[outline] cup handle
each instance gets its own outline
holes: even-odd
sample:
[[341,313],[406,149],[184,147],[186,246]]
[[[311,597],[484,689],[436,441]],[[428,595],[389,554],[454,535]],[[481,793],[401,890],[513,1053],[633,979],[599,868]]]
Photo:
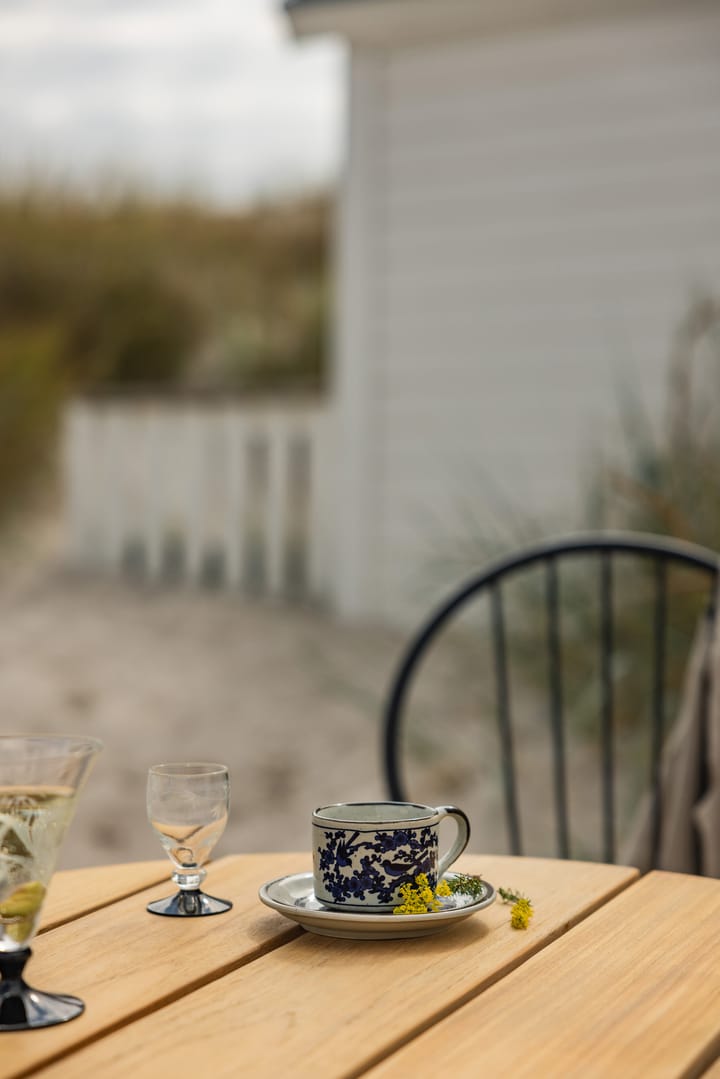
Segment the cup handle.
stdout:
[[470,836],[470,823],[466,814],[460,808],[450,805],[436,807],[436,811],[442,819],[449,816],[455,820],[459,832],[454,843],[446,853],[439,858],[438,865],[438,882],[453,862],[462,854],[468,843]]

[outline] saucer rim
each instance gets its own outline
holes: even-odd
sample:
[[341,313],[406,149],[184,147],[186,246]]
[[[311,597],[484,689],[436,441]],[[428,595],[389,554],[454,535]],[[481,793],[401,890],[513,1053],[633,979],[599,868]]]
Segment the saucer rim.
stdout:
[[[323,906],[319,909],[301,907],[298,902],[285,902],[270,896],[269,889],[286,881],[307,879],[309,886],[308,895],[313,895],[313,871],[303,871],[283,875],[266,882],[259,888],[259,897],[264,904],[280,913],[296,917],[299,913],[305,918],[318,918],[336,920],[351,924],[368,923],[368,919],[377,923],[391,920],[398,928],[403,925],[414,925],[419,927],[425,924],[431,924],[468,916],[491,905],[495,901],[497,893],[495,887],[488,881],[483,878],[482,883],[485,893],[482,897],[465,905],[422,914],[407,914],[397,915],[392,910],[386,911],[351,912],[339,911]],[[448,870],[441,879],[447,880],[460,875]]]

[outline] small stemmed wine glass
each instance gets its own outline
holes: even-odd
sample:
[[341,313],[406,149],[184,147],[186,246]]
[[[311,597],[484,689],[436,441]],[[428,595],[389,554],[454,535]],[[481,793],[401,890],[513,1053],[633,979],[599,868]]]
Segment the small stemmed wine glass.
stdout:
[[167,763],[153,766],[149,769],[147,791],[147,810],[150,823],[160,840],[174,867],[172,878],[180,890],[174,895],[148,904],[147,910],[158,915],[192,917],[218,914],[231,910],[232,902],[209,896],[200,890],[207,873],[202,867],[224,830],[227,821],[229,805],[229,774],[226,766],[212,763]]

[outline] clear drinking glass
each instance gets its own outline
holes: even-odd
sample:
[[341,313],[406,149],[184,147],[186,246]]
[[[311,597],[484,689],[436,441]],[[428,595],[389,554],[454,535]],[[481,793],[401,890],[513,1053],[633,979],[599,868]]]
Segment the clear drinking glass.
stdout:
[[172,878],[179,888],[178,894],[150,903],[147,908],[152,913],[168,916],[202,916],[222,913],[232,908],[231,902],[209,896],[200,890],[207,872],[202,868],[225,828],[229,807],[229,774],[226,766],[212,763],[167,763],[153,766],[149,769],[147,791],[147,810],[150,823],[160,840],[174,867]]
[[31,954],[30,944],[35,935],[42,907],[67,828],[74,814],[77,796],[102,745],[97,739],[68,736],[8,736],[0,736],[0,976],[0,1031],[45,1027],[68,1021],[84,1011],[84,1003],[76,997],[42,992],[28,986],[22,978],[23,970]]

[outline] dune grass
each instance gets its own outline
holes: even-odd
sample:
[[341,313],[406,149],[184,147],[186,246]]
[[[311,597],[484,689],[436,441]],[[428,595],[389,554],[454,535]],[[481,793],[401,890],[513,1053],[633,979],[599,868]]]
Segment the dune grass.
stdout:
[[139,197],[87,198],[52,191],[28,190],[0,194],[0,523],[29,496],[52,462],[59,408],[68,394],[112,387],[160,386],[166,389],[198,388],[243,393],[321,389],[326,370],[327,246],[329,199],[320,195],[229,214],[189,203],[158,204]]

